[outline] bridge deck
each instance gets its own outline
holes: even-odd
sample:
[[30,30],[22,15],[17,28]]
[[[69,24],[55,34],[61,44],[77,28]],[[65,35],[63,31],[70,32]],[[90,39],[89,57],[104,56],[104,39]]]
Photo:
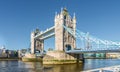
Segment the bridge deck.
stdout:
[[92,52],[97,53],[101,53],[114,52],[120,52],[120,49],[108,49],[104,50],[106,49],[102,50],[103,49],[99,50],[91,50],[87,49],[89,50],[85,49],[87,50],[70,50],[65,52],[68,53],[73,53],[77,54],[84,53],[94,53]]

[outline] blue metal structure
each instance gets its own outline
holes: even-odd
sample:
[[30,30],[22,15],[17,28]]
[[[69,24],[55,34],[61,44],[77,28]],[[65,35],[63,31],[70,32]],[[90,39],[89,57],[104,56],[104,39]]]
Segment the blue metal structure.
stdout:
[[74,50],[69,50],[65,52],[68,53],[84,53],[99,52],[120,52],[120,42],[115,42],[113,41],[100,39],[96,37],[91,35],[87,32],[88,33],[85,33],[77,29],[76,28],[76,32],[75,34],[73,29],[72,31],[72,29],[67,27],[63,25],[64,29],[66,30],[73,36],[77,39],[79,39],[81,41],[86,43],[83,48]]

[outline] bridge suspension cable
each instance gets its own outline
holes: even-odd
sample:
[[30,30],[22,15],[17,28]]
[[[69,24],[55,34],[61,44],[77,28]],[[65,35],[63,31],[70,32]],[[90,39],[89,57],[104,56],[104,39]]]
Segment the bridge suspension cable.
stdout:
[[87,45],[88,47],[87,48],[83,48],[85,51],[85,49],[94,50],[101,50],[102,49],[103,50],[116,49],[120,48],[120,42],[112,42],[114,41],[100,39],[96,37],[89,34],[90,33],[85,33],[77,29],[76,30],[74,34],[74,30],[63,25],[63,26],[68,32],[69,33],[74,37],[77,39],[78,39],[82,41],[87,41]]

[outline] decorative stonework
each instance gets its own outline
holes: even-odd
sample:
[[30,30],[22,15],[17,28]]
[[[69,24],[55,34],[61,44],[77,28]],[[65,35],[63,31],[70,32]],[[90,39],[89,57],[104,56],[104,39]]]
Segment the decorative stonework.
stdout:
[[39,29],[36,29],[35,31],[31,33],[31,53],[34,54],[36,50],[37,51],[43,51],[44,49],[44,40],[37,39],[33,38],[38,34],[40,33]]
[[59,51],[65,51],[65,49],[68,45],[70,48],[76,48],[76,39],[69,33],[63,28],[63,25],[67,27],[72,29],[74,32],[75,35],[76,25],[76,19],[75,14],[73,18],[72,19],[68,12],[66,8],[65,8],[59,13],[61,14],[56,14],[55,17],[55,21],[54,19],[55,23],[55,49]]

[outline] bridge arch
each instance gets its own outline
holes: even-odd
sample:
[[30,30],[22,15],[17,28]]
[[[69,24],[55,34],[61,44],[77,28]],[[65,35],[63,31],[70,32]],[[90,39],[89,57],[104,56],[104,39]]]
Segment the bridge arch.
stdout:
[[64,45],[66,46],[65,50],[68,51],[72,49],[71,45],[69,44]]

